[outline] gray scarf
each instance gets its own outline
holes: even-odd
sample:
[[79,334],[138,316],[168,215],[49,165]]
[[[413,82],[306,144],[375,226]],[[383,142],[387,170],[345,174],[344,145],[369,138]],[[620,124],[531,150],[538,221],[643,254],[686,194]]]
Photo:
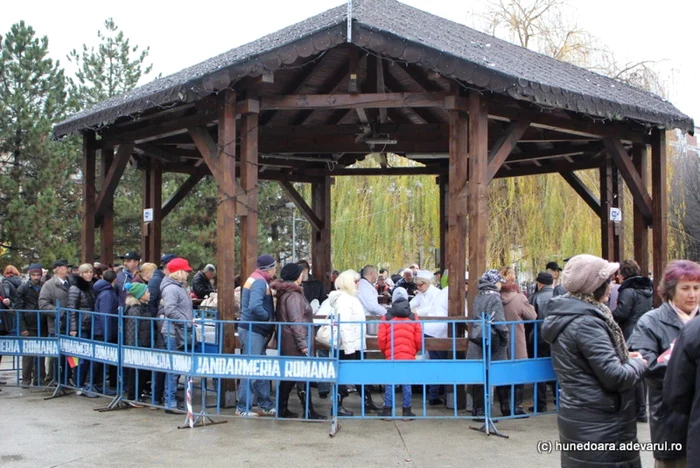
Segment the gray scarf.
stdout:
[[569,293],[569,296],[592,305],[604,313],[605,322],[611,331],[613,336],[615,349],[623,364],[629,360],[629,351],[626,344],[622,330],[615,321],[611,311],[606,305],[595,300],[592,294],[587,294]]

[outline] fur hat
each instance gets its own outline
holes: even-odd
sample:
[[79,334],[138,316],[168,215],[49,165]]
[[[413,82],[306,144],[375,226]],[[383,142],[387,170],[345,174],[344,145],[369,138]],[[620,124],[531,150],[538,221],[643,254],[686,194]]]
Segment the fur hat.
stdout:
[[562,283],[568,292],[572,293],[587,294],[591,294],[598,288],[619,269],[619,263],[611,263],[599,257],[586,254],[582,254],[573,257],[568,261],[564,270]]

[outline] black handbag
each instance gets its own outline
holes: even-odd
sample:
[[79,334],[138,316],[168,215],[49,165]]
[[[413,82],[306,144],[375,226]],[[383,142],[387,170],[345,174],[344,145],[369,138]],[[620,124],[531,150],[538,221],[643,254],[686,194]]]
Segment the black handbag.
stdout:
[[[471,328],[468,335],[469,341],[478,345],[481,346],[483,345],[483,329],[486,324],[479,321],[471,323]],[[498,345],[500,341],[499,334],[495,327],[491,326],[491,346],[494,347]],[[482,312],[482,317],[485,318],[487,323],[492,323],[495,313],[486,314],[486,312]]]

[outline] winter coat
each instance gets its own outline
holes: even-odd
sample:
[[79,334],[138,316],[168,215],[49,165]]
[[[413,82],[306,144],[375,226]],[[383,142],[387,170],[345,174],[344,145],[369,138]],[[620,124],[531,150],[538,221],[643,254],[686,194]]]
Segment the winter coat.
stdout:
[[[18,288],[16,298],[16,310],[34,311],[39,310],[39,293],[41,289],[40,285],[33,285],[31,281],[27,281]],[[19,318],[20,332],[28,331],[31,336],[38,336],[39,328],[39,323],[41,323],[41,336],[47,336],[47,314],[43,313],[28,312],[24,313],[19,313]]]
[[395,288],[400,287],[405,288],[409,296],[415,296],[418,291],[418,289],[416,283],[412,281],[410,282],[406,281],[405,278],[401,277],[395,284]]
[[[274,304],[270,288],[263,274],[259,270],[255,270],[247,280],[241,290],[241,322],[271,322],[274,318]],[[255,324],[245,323],[240,323],[238,327],[257,333],[263,336],[268,337],[273,334],[275,327],[273,324],[256,323]]]
[[[473,304],[469,312],[469,320],[479,320],[484,312],[488,315],[493,315],[493,322],[505,322],[505,315],[503,305],[496,285],[484,281],[480,281],[478,287],[479,292],[474,299]],[[491,359],[495,361],[508,359],[509,330],[507,325],[500,324],[498,325],[493,325],[499,338],[497,343],[492,343],[492,350]],[[483,353],[482,346],[472,342],[470,342],[467,349],[466,359],[483,359]]]
[[124,269],[117,274],[116,282],[115,286],[118,294],[119,306],[124,307],[127,295],[127,292],[125,288],[125,284],[130,283],[134,281],[134,275],[130,272]]
[[161,332],[166,338],[175,338],[178,349],[183,347],[187,343],[191,343],[192,339],[192,335],[193,307],[191,298],[181,283],[168,276],[163,279],[160,287],[161,297],[161,306],[159,314],[171,321],[163,321]]
[[102,279],[97,281],[93,287],[93,290],[96,296],[95,301],[95,312],[93,321],[91,325],[92,329],[91,333],[95,336],[103,337],[107,342],[116,342],[118,330],[118,309],[119,307],[117,289],[110,283]]
[[124,339],[123,344],[126,346],[135,346],[145,348],[151,348],[151,343],[150,336],[151,324],[151,320],[138,320],[134,317],[143,318],[149,318],[148,305],[141,302],[133,296],[127,296],[126,301],[126,305],[124,311]]
[[[438,305],[438,299],[441,295],[441,290],[431,284],[424,293],[418,292],[414,298],[410,300],[410,309],[415,310],[418,317],[438,317],[443,316],[444,310]],[[442,322],[436,321],[426,321],[423,325],[424,333],[429,336],[437,338],[447,338],[448,334],[448,325],[446,321]],[[448,316],[444,316],[446,320]]]
[[[80,275],[73,275],[72,284],[69,289],[69,294],[67,307],[70,309],[94,312],[95,308],[95,295],[93,289],[93,284],[84,280]],[[77,312],[70,312],[70,331],[78,331],[78,326],[79,314],[83,324],[83,328],[91,322],[92,314],[80,314]]]
[[560,284],[553,288],[553,297],[555,297],[567,294],[568,291],[566,289],[562,284]]
[[[69,284],[67,279],[65,285],[58,277],[54,276],[45,282],[42,287],[39,296],[39,307],[41,310],[54,311],[57,309],[57,304],[63,307],[67,307],[68,302]],[[47,314],[47,326],[49,335],[53,335],[57,333],[56,326],[56,314]],[[64,323],[65,312],[61,310],[59,320]],[[63,330],[67,330],[64,325]]]
[[365,322],[364,308],[357,297],[349,294],[344,291],[334,291],[329,294],[328,301],[334,312],[340,321],[339,332],[341,350],[346,354],[351,354],[355,352],[366,348],[366,334],[362,333],[364,327],[364,323],[348,323],[351,322]]
[[[606,323],[604,314],[595,306],[565,295],[553,298],[548,304],[547,315],[542,330],[544,339],[551,344],[553,366],[560,385],[560,406],[558,417],[560,441],[564,443],[573,442],[615,443],[637,441],[637,431],[635,397],[635,386],[640,382],[646,367],[640,359],[632,359],[622,363],[615,349],[612,332]],[[606,466],[611,467],[641,467],[639,451],[566,451],[561,454],[562,467]]]
[[378,332],[378,347],[385,354],[386,359],[395,360],[415,360],[415,356],[422,349],[422,332],[421,325],[411,312],[411,308],[409,302],[405,299],[399,298],[392,305],[391,309],[386,315],[382,317]]
[[[286,281],[274,281],[271,285],[272,289],[276,291],[277,297],[277,322],[292,322],[296,324],[281,325],[281,354],[287,356],[313,356],[313,326],[307,324],[313,324],[313,311],[304,295],[303,288],[295,283]],[[302,353],[302,349],[308,349],[306,354]]]
[[[502,288],[500,294],[504,309],[505,322],[514,322],[530,320],[535,320],[537,315],[533,306],[529,304],[527,299],[523,293],[519,291],[516,285],[505,284]],[[525,327],[523,323],[507,325],[511,338],[511,342],[508,347],[508,355],[509,359],[528,359],[525,331]]]
[[688,417],[673,410],[663,403],[663,388],[664,378],[667,371],[666,363],[657,363],[658,356],[668,349],[684,328],[683,324],[670,304],[666,302],[658,308],[644,314],[639,320],[634,332],[628,342],[629,349],[633,351],[639,351],[647,361],[649,370],[645,377],[648,387],[648,394],[650,414],[650,423],[651,442],[683,443],[684,451],[668,451],[654,450],[654,459],[671,459],[683,457],[685,452],[685,439],[688,423]]
[[215,289],[208,278],[205,276],[204,272],[200,271],[194,275],[192,283],[192,290],[199,299],[204,299],[216,290]]
[[148,283],[149,298],[148,307],[148,312],[151,317],[157,317],[160,303],[161,295],[160,290],[160,286],[165,276],[164,272],[160,269],[156,269]]
[[613,316],[622,329],[625,339],[628,340],[634,331],[637,323],[642,316],[653,308],[653,285],[652,280],[646,277],[637,276],[628,278],[619,286],[617,300],[617,306],[613,312]]
[[11,276],[3,279],[0,283],[0,297],[10,299],[10,308],[6,307],[0,299],[0,332],[4,332],[10,334],[16,333],[16,313],[13,309],[17,309],[16,302],[17,291],[21,285],[21,277],[17,276]]
[[[547,305],[551,298],[554,297],[554,288],[551,286],[544,286],[529,297],[529,302],[534,308],[537,316],[537,320],[543,321],[547,314]],[[542,337],[542,324],[541,322],[537,324],[537,357],[547,357],[551,355],[549,345]],[[530,330],[527,337],[528,343],[531,346],[531,350],[534,354],[534,348],[535,336],[534,327],[525,327]]]
[[302,282],[302,286],[305,297],[309,303],[315,299],[319,301],[319,305],[324,302],[327,298],[327,294],[324,286],[322,282],[317,280],[310,275],[309,276],[308,280]]
[[700,426],[700,368],[700,320],[694,318],[684,328],[676,340],[664,379],[663,390],[664,405],[670,408],[678,414],[684,415],[689,421],[687,429],[687,441],[691,441],[687,446],[687,467],[700,467]]

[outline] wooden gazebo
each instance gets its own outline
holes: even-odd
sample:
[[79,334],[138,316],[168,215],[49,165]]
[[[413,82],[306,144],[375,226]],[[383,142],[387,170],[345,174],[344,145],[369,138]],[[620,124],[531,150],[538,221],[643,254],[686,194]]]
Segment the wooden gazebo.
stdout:
[[[435,174],[441,187],[441,264],[450,269],[450,315],[459,316],[464,309],[463,282],[467,251],[467,217],[469,221],[469,270],[476,273],[486,268],[487,191],[490,179],[559,172],[601,219],[603,257],[619,260],[623,248],[608,215],[624,180],[634,197],[634,257],[645,271],[648,266],[648,228],[653,229],[653,271],[658,279],[667,256],[667,207],[665,130],[679,128],[692,133],[693,121],[662,98],[589,71],[553,59],[392,0],[359,0],[333,9],[167,77],[155,81],[75,115],[55,126],[55,137],[83,133],[84,213],[82,235],[82,259],[93,260],[95,228],[101,229],[101,261],[112,261],[114,191],[129,161],[144,170],[144,208],[154,209],[154,221],[144,226],[143,255],[153,262],[160,256],[160,222],[204,176],[214,175],[219,187],[217,254],[221,318],[234,317],[233,276],[250,274],[257,254],[257,180],[277,180],[313,227],[312,258],[315,277],[323,278],[331,266],[330,195],[334,176]],[[353,169],[351,165],[371,152],[392,152],[423,163],[426,167]],[[172,198],[161,200],[161,176],[166,171],[191,175]],[[600,168],[600,200],[576,174],[577,170]],[[234,271],[235,216],[240,216],[241,272]],[[291,183],[311,183],[312,201],[309,207]],[[104,162],[100,194],[95,190],[97,152]],[[651,162],[652,194],[647,191],[647,165]],[[477,274],[470,275],[470,292],[476,291]]]

